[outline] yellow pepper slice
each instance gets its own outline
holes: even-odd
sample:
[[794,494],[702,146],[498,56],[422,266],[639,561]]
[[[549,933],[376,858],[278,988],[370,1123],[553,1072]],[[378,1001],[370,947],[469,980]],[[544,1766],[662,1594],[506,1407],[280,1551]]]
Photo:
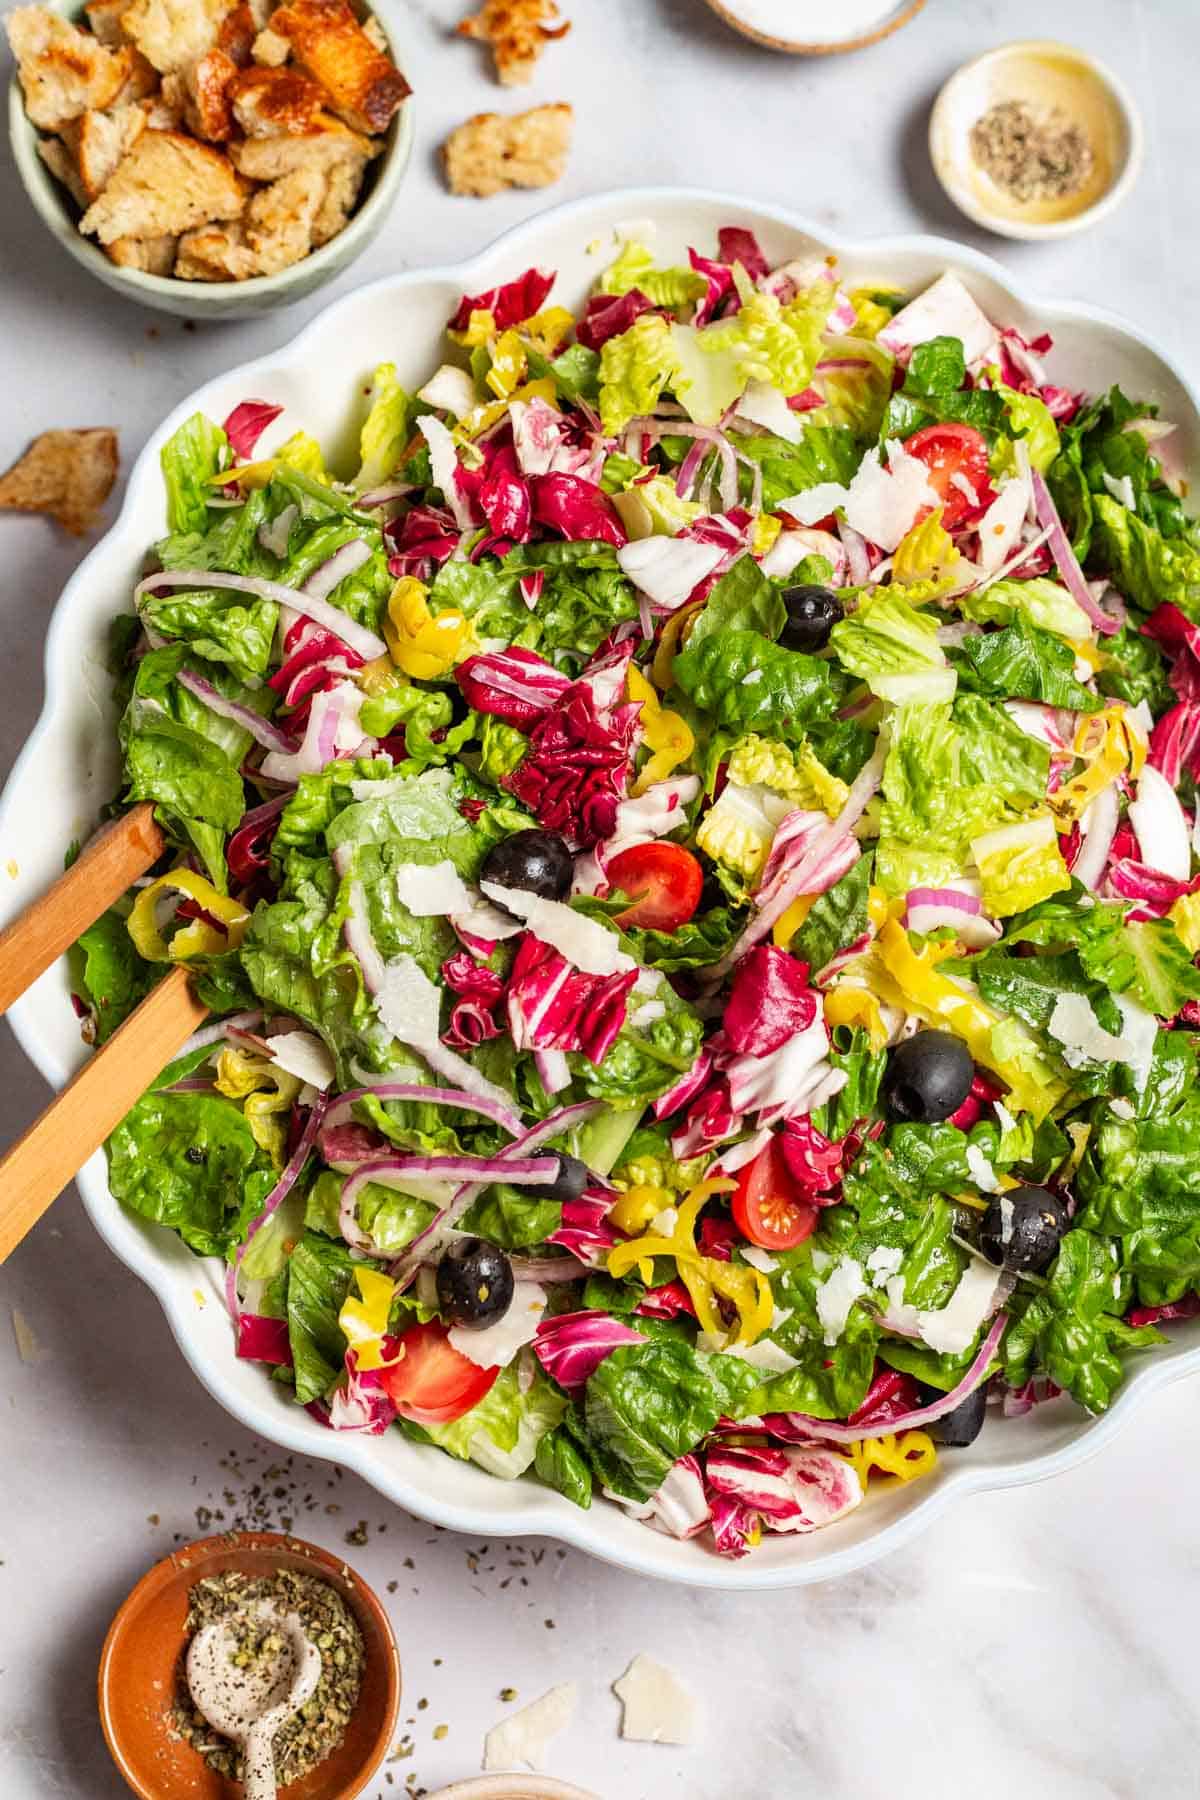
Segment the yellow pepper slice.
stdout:
[[839,1025],[867,1029],[871,1050],[878,1051],[888,1044],[889,1032],[882,1018],[879,1001],[868,989],[850,985],[840,985],[826,992],[823,1004],[826,1023],[831,1028]]
[[1130,725],[1124,707],[1110,707],[1081,721],[1073,748],[1075,755],[1088,765],[1047,799],[1060,831],[1065,831],[1081,817],[1094,800],[1127,770],[1136,778],[1144,764],[1147,747],[1145,739]]
[[816,899],[817,895],[801,895],[794,900],[776,922],[772,932],[772,941],[778,947],[786,949],[790,944],[792,938],[804,922]]
[[[144,959],[153,962],[179,961],[202,955],[215,955],[239,947],[243,940],[250,920],[250,913],[234,900],[222,895],[203,876],[181,867],[161,877],[140,892],[127,921],[127,928],[137,950]],[[172,893],[194,900],[221,923],[225,930],[216,930],[198,918],[175,934],[169,945],[163,937],[156,918],[158,903],[163,896]]]
[[339,1313],[338,1322],[351,1348],[355,1349],[358,1371],[368,1371],[388,1366],[397,1359],[384,1353],[383,1338],[387,1332],[391,1305],[396,1283],[386,1274],[360,1266],[355,1273],[361,1298],[348,1296]]
[[496,335],[496,324],[494,315],[490,309],[471,309],[467,328],[457,330],[447,327],[447,334],[453,341],[470,348],[485,344]]
[[630,700],[641,704],[640,720],[644,743],[653,753],[638,775],[630,791],[634,797],[641,795],[656,783],[665,779],[691,754],[695,744],[694,734],[681,716],[662,707],[658,693],[637,667],[631,663],[626,676],[627,693]]
[[214,1085],[220,1093],[243,1102],[243,1113],[256,1144],[269,1154],[276,1168],[283,1168],[291,1109],[303,1086],[299,1078],[283,1069],[270,1058],[260,1054],[227,1047],[219,1055]]
[[540,399],[554,407],[556,399],[556,386],[552,377],[543,377],[524,383],[504,398],[482,403],[458,422],[455,435],[468,439],[474,438],[500,420],[514,401]]
[[1180,896],[1172,905],[1167,915],[1190,954],[1194,955],[1200,952],[1200,892]]
[[407,576],[398,580],[390,598],[383,630],[393,662],[408,676],[423,679],[434,679],[446,673],[467,654],[474,641],[472,626],[458,609],[448,609],[435,615],[429,610],[426,585],[415,577]]
[[775,544],[782,530],[782,521],[774,514],[760,513],[755,520],[751,542],[751,553],[758,558],[766,556]]
[[499,399],[507,400],[520,385],[526,374],[528,365],[526,351],[516,330],[506,330],[494,343],[491,353],[491,367],[485,379],[488,387]]
[[931,1438],[924,1431],[914,1430],[860,1441],[843,1452],[844,1458],[856,1471],[865,1487],[872,1473],[879,1473],[906,1482],[931,1473],[937,1464],[937,1451]]
[[680,1205],[676,1224],[670,1236],[650,1232],[615,1247],[607,1257],[608,1272],[619,1279],[637,1267],[644,1281],[650,1282],[654,1256],[671,1257],[691,1298],[702,1330],[722,1337],[727,1329],[715,1302],[717,1297],[727,1300],[738,1313],[739,1327],[734,1343],[751,1344],[771,1325],[775,1305],[768,1280],[757,1270],[704,1256],[695,1245],[695,1230],[700,1210],[711,1195],[733,1191],[734,1181],[724,1178],[701,1181]]
[[655,684],[660,691],[665,693],[673,684],[673,668],[674,660],[692,623],[704,605],[704,601],[690,602],[674,613],[663,627],[652,663],[651,673]]
[[520,335],[545,356],[550,356],[558,350],[574,327],[575,322],[574,315],[566,308],[559,306],[551,306],[525,320],[518,327]]
[[674,1196],[670,1190],[658,1186],[635,1185],[620,1195],[610,1210],[610,1219],[621,1230],[631,1235],[645,1230],[660,1213],[674,1204]]

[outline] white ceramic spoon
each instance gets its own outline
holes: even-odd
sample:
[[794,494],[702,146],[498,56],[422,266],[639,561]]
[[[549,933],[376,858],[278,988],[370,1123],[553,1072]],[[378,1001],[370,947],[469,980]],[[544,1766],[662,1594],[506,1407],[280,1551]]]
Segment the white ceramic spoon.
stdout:
[[283,1615],[267,1601],[253,1608],[254,1616],[277,1627],[285,1640],[276,1658],[241,1668],[233,1661],[239,1646],[227,1622],[219,1620],[201,1630],[193,1639],[187,1655],[187,1680],[195,1704],[213,1728],[240,1746],[245,1760],[245,1800],[277,1800],[273,1748],[280,1727],[311,1698],[321,1675],[321,1654],[307,1637],[296,1614]]

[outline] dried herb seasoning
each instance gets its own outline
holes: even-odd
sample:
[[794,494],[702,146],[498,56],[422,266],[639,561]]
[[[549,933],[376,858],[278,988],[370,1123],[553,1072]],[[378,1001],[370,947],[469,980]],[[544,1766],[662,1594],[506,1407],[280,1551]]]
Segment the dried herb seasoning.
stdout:
[[1092,174],[1095,154],[1084,128],[1057,108],[1038,110],[1019,100],[1004,100],[992,106],[973,123],[969,139],[972,156],[981,169],[1012,199],[1024,203],[1065,199],[1082,189]]
[[251,1577],[235,1571],[198,1580],[190,1590],[185,1643],[177,1670],[176,1694],[170,1725],[216,1772],[229,1779],[242,1780],[244,1763],[240,1749],[212,1728],[192,1703],[186,1676],[187,1642],[203,1628],[222,1619],[228,1623],[239,1646],[238,1662],[245,1667],[258,1657],[277,1654],[278,1635],[252,1611],[256,1604],[269,1600],[285,1613],[295,1613],[322,1657],[322,1672],[312,1699],[279,1729],[274,1746],[276,1777],[281,1788],[300,1779],[340,1745],[360,1692],[366,1652],[358,1624],[341,1595],[329,1582],[317,1576],[282,1568],[270,1575]]

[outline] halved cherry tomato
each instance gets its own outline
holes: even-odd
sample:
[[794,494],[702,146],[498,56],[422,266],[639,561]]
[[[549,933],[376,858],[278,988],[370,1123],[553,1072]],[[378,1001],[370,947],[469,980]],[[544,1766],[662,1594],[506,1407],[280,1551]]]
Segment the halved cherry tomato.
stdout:
[[764,1150],[741,1171],[731,1204],[734,1220],[745,1238],[751,1243],[769,1251],[782,1251],[796,1247],[813,1232],[819,1208],[797,1196],[777,1141],[774,1136]]
[[[964,424],[940,423],[920,429],[903,442],[904,451],[927,466],[929,484],[938,495],[943,507],[943,523],[947,530],[954,530],[987,501],[990,491],[987,441],[979,431]],[[977,503],[953,480],[956,475],[962,477],[977,497]]]
[[699,903],[703,882],[703,874],[697,858],[681,846],[671,843],[651,842],[622,851],[607,864],[606,873],[610,885],[632,895],[634,903],[617,917],[617,924],[672,932],[692,917]]
[[499,1377],[499,1367],[481,1368],[455,1350],[449,1341],[447,1328],[436,1320],[410,1328],[398,1338],[405,1351],[400,1361],[380,1371],[380,1381],[402,1416],[423,1425],[455,1421],[481,1401]]

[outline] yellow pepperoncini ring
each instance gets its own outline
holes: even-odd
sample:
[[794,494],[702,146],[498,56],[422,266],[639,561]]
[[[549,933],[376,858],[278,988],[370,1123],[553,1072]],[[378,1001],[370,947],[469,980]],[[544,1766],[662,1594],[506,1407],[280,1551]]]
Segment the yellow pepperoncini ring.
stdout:
[[637,667],[631,663],[625,677],[629,700],[641,704],[640,722],[644,744],[653,753],[638,775],[630,791],[634,797],[644,794],[654,784],[667,778],[677,766],[689,757],[695,745],[694,733],[680,715],[662,707],[658,693]]
[[562,346],[575,324],[574,315],[566,308],[559,306],[551,306],[533,315],[518,326],[519,335],[544,356],[551,356]]
[[[138,952],[145,960],[153,962],[179,961],[202,955],[216,955],[241,946],[250,920],[250,913],[235,901],[221,894],[202,875],[181,867],[162,876],[140,892],[127,921],[127,928]],[[163,896],[172,893],[193,900],[220,923],[223,929],[218,931],[201,919],[195,920],[176,933],[169,944],[162,935],[157,920],[157,907]]]
[[692,623],[704,605],[703,601],[687,603],[673,614],[663,628],[653,659],[651,671],[654,683],[660,691],[665,692],[673,685],[673,666],[675,658]]
[[407,576],[398,580],[390,598],[383,630],[393,662],[406,674],[413,678],[434,679],[445,674],[467,654],[474,641],[472,626],[458,609],[448,609],[435,615],[429,610],[426,585],[415,577]]
[[486,385],[498,399],[507,400],[521,384],[527,372],[528,364],[526,350],[515,330],[506,330],[496,340],[491,349],[491,366],[485,378]]
[[355,1274],[361,1298],[348,1295],[338,1315],[339,1326],[356,1354],[357,1369],[361,1372],[387,1367],[398,1359],[385,1354],[383,1340],[388,1330],[389,1316],[396,1285],[390,1276],[358,1265]]
[[873,884],[869,887],[868,898],[868,919],[871,926],[877,931],[883,926],[889,916],[898,916],[905,906],[905,900],[899,899],[890,903],[885,890]]
[[1145,739],[1130,723],[1125,708],[1117,706],[1086,717],[1080,723],[1073,748],[1075,756],[1086,763],[1086,767],[1048,796],[1048,803],[1060,831],[1064,831],[1081,818],[1093,801],[1127,770],[1136,778],[1144,764],[1147,747]]
[[631,1235],[645,1230],[660,1213],[674,1204],[675,1196],[666,1188],[649,1185],[635,1185],[620,1194],[610,1210],[609,1217],[619,1229]]
[[459,421],[455,433],[456,438],[471,439],[488,429],[503,417],[513,402],[540,399],[550,406],[555,406],[557,389],[553,377],[541,377],[519,386],[502,399],[481,403]]
[[776,922],[772,930],[772,941],[778,947],[787,949],[793,937],[803,924],[816,900],[817,895],[801,895],[794,900]]
[[782,530],[782,521],[775,515],[761,512],[755,519],[750,546],[751,554],[758,559],[766,556],[775,544]]
[[1170,907],[1167,916],[1191,955],[1195,956],[1200,950],[1200,892],[1181,895]]
[[882,1018],[879,1001],[868,989],[847,984],[841,984],[826,992],[823,1003],[825,1020],[830,1029],[836,1026],[859,1027],[867,1030],[872,1051],[879,1051],[887,1045],[890,1033]]
[[299,1078],[280,1067],[269,1056],[228,1047],[220,1053],[214,1087],[225,1096],[243,1101],[243,1114],[256,1144],[270,1156],[276,1168],[283,1168],[291,1109],[303,1086]]
[[930,1474],[937,1465],[937,1451],[931,1438],[923,1431],[913,1430],[860,1441],[843,1452],[844,1458],[853,1467],[865,1487],[872,1473],[890,1476],[905,1482]]
[[734,1343],[749,1345],[771,1326],[775,1305],[768,1280],[758,1270],[702,1255],[695,1243],[696,1222],[703,1205],[713,1194],[731,1192],[736,1184],[727,1178],[702,1181],[679,1206],[676,1224],[669,1237],[651,1232],[615,1247],[606,1259],[609,1272],[618,1280],[636,1267],[648,1286],[652,1277],[652,1259],[657,1256],[672,1258],[692,1300],[701,1329],[717,1336],[725,1336],[726,1327],[715,1301],[719,1298],[728,1301],[738,1313],[739,1327]]
[[496,336],[496,321],[493,313],[490,309],[478,308],[471,310],[467,326],[462,329],[447,328],[447,336],[464,347],[472,348],[483,345]]
[[893,582],[907,586],[920,583],[929,585],[930,591],[922,596],[923,600],[935,597],[937,590],[955,587],[955,578],[951,572],[961,557],[942,521],[944,509],[939,506],[923,520],[910,529],[895,550],[891,575]]

